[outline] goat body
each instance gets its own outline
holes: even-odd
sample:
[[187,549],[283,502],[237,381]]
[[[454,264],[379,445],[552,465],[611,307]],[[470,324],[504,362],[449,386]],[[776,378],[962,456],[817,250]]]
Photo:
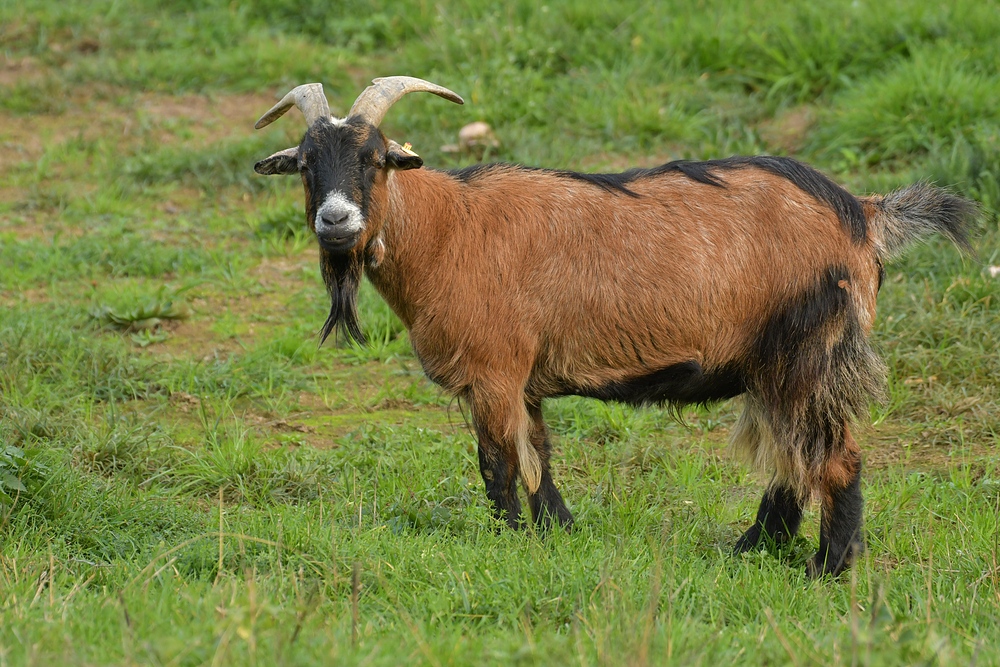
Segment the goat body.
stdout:
[[[339,323],[359,335],[352,304],[362,268],[410,332],[412,346],[430,379],[467,401],[478,437],[480,469],[497,516],[516,528],[522,520],[516,480],[523,480],[536,523],[573,521],[549,473],[550,442],[541,411],[544,398],[571,394],[638,404],[701,403],[745,395],[745,410],[733,432],[734,445],[771,478],[753,526],[738,540],[737,552],[794,536],[807,500],[817,494],[822,504],[820,548],[808,566],[811,574],[839,573],[861,547],[860,451],[848,428],[882,394],[886,368],[868,344],[884,262],[909,242],[936,230],[963,244],[965,223],[976,213],[972,203],[930,185],[918,184],[883,197],[856,198],[813,169],[787,158],[760,157],[698,162],[682,161],[622,174],[581,174],[504,165],[482,165],[452,172],[418,169],[372,126],[349,119],[336,124],[315,123],[309,131],[354,133],[351,145],[371,147],[374,159],[393,163],[351,190],[365,224],[345,253],[341,239],[321,249],[321,262],[333,302],[326,332]],[[307,181],[307,209],[311,224],[325,205]],[[314,152],[299,148],[298,160],[315,160]]]

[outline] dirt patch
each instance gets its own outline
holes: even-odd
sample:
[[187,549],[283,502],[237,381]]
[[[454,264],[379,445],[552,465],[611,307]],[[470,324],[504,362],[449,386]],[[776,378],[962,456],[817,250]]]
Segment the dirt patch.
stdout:
[[[318,261],[318,251],[313,247],[293,256],[265,258],[249,271],[258,284],[250,294],[222,295],[208,289],[189,300],[194,315],[186,320],[164,322],[163,327],[170,335],[166,340],[148,345],[146,352],[153,355],[168,354],[172,356],[208,360],[243,352],[257,344],[276,328],[286,326],[279,315],[287,309],[287,296],[311,284],[308,277]],[[214,330],[220,315],[226,313],[238,316],[237,329],[228,335]]]
[[12,86],[21,83],[31,82],[42,78],[47,70],[35,58],[29,56],[18,58],[11,58],[4,55],[0,60],[0,86]]
[[253,425],[258,434],[265,440],[275,445],[290,445],[312,444],[309,439],[314,437],[318,438],[317,429],[301,421],[310,417],[311,413],[293,413],[285,417],[276,417],[268,413],[262,413],[252,410],[245,411],[242,417],[245,422]]
[[68,89],[65,93],[66,110],[60,113],[34,113],[27,115],[0,112],[0,142],[6,150],[0,152],[0,175],[12,166],[28,161],[36,161],[43,153],[46,148],[53,148],[72,139],[91,141],[105,137],[121,142],[122,128],[129,115],[114,101],[121,93],[117,95],[107,86],[95,85]]
[[757,128],[761,137],[772,152],[782,152],[788,154],[794,154],[800,151],[804,145],[806,138],[816,119],[816,110],[808,104],[788,109],[774,117],[763,122]]
[[[212,320],[195,316],[190,319],[169,321],[163,323],[161,327],[171,335],[164,341],[150,344],[145,349],[147,354],[156,355],[168,355],[172,357],[185,357],[207,361],[217,358],[224,358],[243,350],[236,340],[225,339],[212,332]],[[200,312],[205,308],[205,300],[195,300],[193,307]]]
[[200,409],[201,405],[201,398],[185,392],[175,392],[170,395],[170,403],[176,406],[181,412],[188,413],[194,410]]
[[[162,213],[167,216],[176,216],[192,210],[200,208],[206,205],[204,193],[199,189],[193,187],[180,185],[174,188],[166,198],[154,205]],[[154,235],[154,238],[166,239]]]
[[148,93],[140,96],[136,108],[148,114],[150,118],[163,122],[174,121],[181,123],[187,129],[209,132],[217,136],[226,136],[236,133],[249,133],[257,119],[277,101],[273,95],[260,93],[228,94],[219,93],[172,96],[160,94]]
[[267,292],[278,292],[285,296],[291,291],[301,289],[311,284],[311,276],[318,271],[318,249],[314,246],[311,246],[292,257],[277,257],[265,258],[252,270],[252,274]]
[[583,158],[576,168],[584,172],[618,172],[633,168],[648,168],[655,167],[680,158],[683,152],[679,145],[676,151],[672,150],[668,152],[659,152],[649,155],[644,154],[636,155],[628,155],[599,153]]
[[[977,434],[968,423],[963,433],[951,427],[927,427],[883,424],[858,439],[861,444],[865,468],[880,469],[895,467],[913,471],[943,471],[954,467],[959,462],[974,462],[994,458],[996,449],[988,444],[992,438],[987,429]],[[978,447],[966,443],[984,443]]]
[[[132,122],[137,122],[154,129],[158,143],[187,144],[204,148],[205,144],[236,136],[249,136],[257,119],[278,100],[273,95],[262,93],[231,94],[227,93],[190,94],[175,96],[158,93],[143,93],[136,100]],[[290,123],[282,129],[289,135],[289,145],[297,143],[298,138],[290,138],[302,129]]]
[[32,288],[28,289],[14,291],[0,291],[0,305],[6,308],[13,307],[25,303],[39,304],[44,303],[48,303],[52,300],[47,289]]
[[[72,87],[66,93],[66,110],[60,113],[24,115],[0,111],[0,181],[8,171],[25,163],[37,161],[46,151],[72,140],[92,141],[107,140],[114,142],[120,155],[133,154],[148,145],[191,145],[199,147],[230,137],[249,135],[257,118],[276,101],[270,94],[212,94],[173,96],[156,93],[136,94],[130,91],[103,86]],[[42,76],[47,70],[28,57],[8,62],[0,71],[0,84],[4,76],[15,82],[30,76]],[[4,193],[7,201],[23,197],[23,191],[15,190]]]
[[386,410],[401,411],[417,411],[420,409],[416,404],[409,400],[404,398],[390,398],[388,399],[384,399],[372,408],[372,411]]

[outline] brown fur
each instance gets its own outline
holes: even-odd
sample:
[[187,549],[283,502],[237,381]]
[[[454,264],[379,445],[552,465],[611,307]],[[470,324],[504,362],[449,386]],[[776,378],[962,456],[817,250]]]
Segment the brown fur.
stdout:
[[[519,406],[558,392],[567,382],[583,385],[622,380],[692,359],[711,370],[745,354],[770,314],[803,291],[831,264],[845,264],[852,278],[847,290],[867,332],[873,319],[878,272],[870,246],[857,247],[843,231],[835,213],[785,179],[749,168],[726,173],[726,189],[695,183],[680,173],[629,184],[638,199],[610,193],[548,173],[512,169],[466,184],[440,172],[418,170],[391,174],[384,198],[386,217],[371,215],[371,234],[383,237],[386,249],[380,266],[367,270],[371,280],[410,330],[413,344],[429,375],[449,391],[470,397],[473,414],[516,441],[522,472],[530,491],[537,487],[537,459],[526,447],[527,415]],[[766,413],[759,413],[754,433],[738,428],[735,441],[747,443],[750,457],[806,491],[807,470],[820,462],[794,461],[796,452],[775,446]],[[630,331],[631,345],[608,344],[619,339]],[[839,331],[830,330],[826,347],[838,339]]]
[[811,480],[812,484],[820,490],[821,502],[824,508],[831,508],[833,494],[838,491],[848,486],[857,474],[861,464],[861,454],[860,449],[846,425],[843,434],[843,444],[834,456],[830,456],[825,463],[821,479]]
[[[869,255],[858,251],[840,230],[836,216],[783,179],[766,174],[734,172],[725,191],[691,182],[679,174],[632,186],[644,198],[636,200],[604,193],[594,195],[592,186],[569,184],[555,177],[515,173],[466,186],[439,172],[418,171],[395,174],[393,184],[401,193],[385,222],[386,254],[381,268],[368,271],[373,282],[409,328],[430,373],[452,391],[460,391],[482,372],[466,355],[511,371],[511,360],[497,348],[527,347],[519,356],[527,356],[534,393],[543,397],[554,381],[570,378],[597,382],[623,378],[692,358],[707,366],[730,360],[749,347],[749,336],[779,304],[797,295],[827,266],[850,259],[850,271],[866,282],[877,273]],[[638,350],[605,345],[638,323],[645,331],[635,338]],[[867,290],[856,296],[864,310],[872,309],[873,291]],[[759,186],[745,193],[740,180],[758,181]]]

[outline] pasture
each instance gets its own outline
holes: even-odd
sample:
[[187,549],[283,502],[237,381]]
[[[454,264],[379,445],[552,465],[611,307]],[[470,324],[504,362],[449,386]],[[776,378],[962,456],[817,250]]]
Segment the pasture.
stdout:
[[[1000,4],[996,0],[775,2],[572,0],[563,3],[454,1],[182,0],[0,0],[0,665],[786,664],[803,665],[1000,664],[1000,280],[987,269],[1000,263]],[[588,171],[613,171],[678,159],[768,153],[802,158],[860,195],[928,178],[977,199],[985,212],[969,258],[938,238],[887,267],[874,339],[890,368],[889,396],[855,432],[863,451],[867,553],[839,580],[809,581],[803,570],[817,543],[818,507],[809,507],[799,536],[788,547],[732,558],[731,546],[753,518],[764,483],[726,448],[739,400],[673,414],[565,397],[545,404],[554,437],[553,475],[577,521],[572,533],[498,530],[482,487],[473,437],[461,407],[424,378],[402,326],[368,284],[359,304],[368,347],[317,338],[329,308],[298,180],[256,176],[253,161],[298,142],[304,126],[297,114],[258,133],[252,123],[293,85],[323,81],[334,113],[343,114],[371,77],[410,73],[463,94],[465,107],[414,94],[395,105],[382,126],[388,137],[411,144],[431,168],[471,165],[481,156],[441,151],[467,122],[486,120],[501,140],[481,158]]]

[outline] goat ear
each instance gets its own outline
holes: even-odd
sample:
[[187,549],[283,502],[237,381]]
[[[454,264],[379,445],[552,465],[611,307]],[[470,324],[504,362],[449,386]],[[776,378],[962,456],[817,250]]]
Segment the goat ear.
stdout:
[[254,168],[255,172],[262,175],[293,174],[298,173],[298,147],[293,147],[275,153],[268,157],[255,163]]
[[386,167],[391,169],[406,170],[420,168],[423,164],[422,158],[410,149],[408,144],[403,146],[392,140],[389,139],[386,156]]

